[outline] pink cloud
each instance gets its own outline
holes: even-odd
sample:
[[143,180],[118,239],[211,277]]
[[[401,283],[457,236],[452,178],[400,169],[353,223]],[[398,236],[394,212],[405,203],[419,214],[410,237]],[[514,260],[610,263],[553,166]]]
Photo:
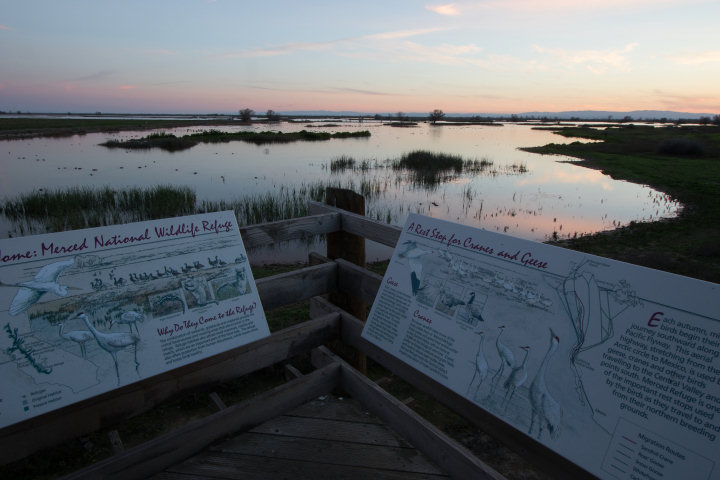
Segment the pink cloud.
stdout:
[[11,28],[3,24],[0,24],[0,30],[10,30]]
[[122,85],[118,88],[121,90],[129,90],[134,89],[137,87],[133,85]]
[[387,32],[376,34],[372,34],[361,37],[362,39],[389,40],[411,37],[446,30],[446,28],[434,27],[432,28],[418,29],[406,30],[402,30]]
[[711,51],[695,52],[684,52],[667,56],[675,63],[683,65],[695,65],[720,62],[720,50],[709,50]]
[[620,49],[610,50],[587,50],[553,49],[547,48],[537,45],[533,46],[533,50],[538,53],[548,55],[559,60],[562,65],[567,68],[571,68],[576,65],[583,65],[590,71],[594,73],[603,73],[609,68],[624,70],[629,68],[630,62],[627,55],[631,53],[638,45],[637,43],[631,43]]
[[460,15],[460,11],[456,3],[449,3],[451,4],[435,5],[429,5],[425,7],[426,9],[441,15],[451,16],[455,16]]

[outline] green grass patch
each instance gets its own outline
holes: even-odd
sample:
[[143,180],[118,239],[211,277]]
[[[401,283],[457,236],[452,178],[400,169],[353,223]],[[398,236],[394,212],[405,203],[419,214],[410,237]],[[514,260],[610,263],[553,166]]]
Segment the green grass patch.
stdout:
[[[720,126],[649,127],[641,126],[626,126],[601,129],[586,127],[560,128],[555,133],[568,137],[578,137],[599,141],[588,143],[552,144],[523,150],[537,153],[578,157],[574,164],[599,170],[614,178],[647,185],[666,193],[685,206],[681,214],[677,219],[650,223],[634,222],[618,230],[557,242],[567,247],[646,266],[720,283]],[[686,147],[680,148],[663,148],[669,143]],[[702,146],[699,151],[692,146]]]

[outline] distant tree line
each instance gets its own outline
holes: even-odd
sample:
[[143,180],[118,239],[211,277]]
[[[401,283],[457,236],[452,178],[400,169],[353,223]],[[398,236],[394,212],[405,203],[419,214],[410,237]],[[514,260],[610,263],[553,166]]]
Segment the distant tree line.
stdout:
[[[243,109],[238,111],[241,122],[246,123],[252,122],[252,118],[255,114],[255,111],[249,108]],[[265,114],[266,120],[269,122],[276,122],[280,121],[281,117],[273,109],[268,109]]]

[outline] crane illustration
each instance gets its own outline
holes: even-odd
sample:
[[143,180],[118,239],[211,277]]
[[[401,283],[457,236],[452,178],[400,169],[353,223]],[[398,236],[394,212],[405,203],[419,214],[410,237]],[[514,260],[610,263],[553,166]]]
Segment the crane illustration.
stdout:
[[468,386],[467,395],[469,395],[472,386],[475,382],[475,390],[472,397],[474,399],[480,386],[487,376],[488,368],[488,364],[484,354],[483,348],[484,332],[480,331],[475,333],[480,336],[480,338],[474,364],[474,373],[470,383]]
[[16,284],[9,284],[0,282],[0,286],[9,286],[18,287],[19,289],[11,303],[9,310],[10,315],[15,316],[25,311],[38,301],[45,292],[51,292],[61,297],[65,297],[68,292],[68,286],[58,284],[58,278],[62,272],[73,265],[75,260],[71,259],[56,262],[43,266],[33,279],[29,281]]
[[526,367],[529,353],[531,346],[521,346],[520,348],[524,350],[525,354],[522,363],[518,366],[514,367],[503,385],[506,391],[503,401],[505,411],[517,388],[521,386],[526,381],[528,376]]
[[562,410],[560,405],[551,395],[546,385],[545,378],[547,367],[551,357],[558,347],[560,341],[558,336],[550,328],[550,344],[547,352],[530,386],[529,395],[531,406],[531,423],[527,434],[531,435],[536,421],[538,426],[537,438],[541,439],[543,427],[547,428],[551,438],[555,438],[559,435],[562,417]]
[[131,310],[122,313],[119,318],[110,320],[110,329],[114,323],[121,324],[127,324],[130,329],[131,334],[134,326],[139,338],[139,330],[137,326],[137,322],[144,322],[145,317],[142,313],[135,311]]
[[85,330],[77,330],[69,331],[65,332],[63,323],[59,323],[59,336],[64,339],[72,341],[78,344],[80,348],[81,352],[83,358],[86,358],[86,350],[85,343],[90,340],[94,338],[93,334],[89,331]]
[[499,368],[493,377],[493,383],[496,384],[501,378],[505,368],[505,364],[512,368],[515,363],[515,359],[511,349],[501,342],[501,337],[505,330],[505,326],[503,325],[498,327],[500,331],[496,340],[496,348],[501,361]]
[[137,344],[140,339],[136,334],[123,332],[109,333],[99,331],[93,326],[88,317],[84,312],[78,312],[75,317],[82,319],[94,337],[98,345],[104,350],[110,354],[114,362],[118,384],[120,384],[119,368],[116,353],[132,345],[134,350],[134,358],[137,372],[139,365],[137,358]]

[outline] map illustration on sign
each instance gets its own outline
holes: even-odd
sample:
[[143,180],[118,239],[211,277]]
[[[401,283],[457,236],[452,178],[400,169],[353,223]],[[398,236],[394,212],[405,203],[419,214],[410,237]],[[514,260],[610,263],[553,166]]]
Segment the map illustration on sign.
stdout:
[[363,331],[362,336],[600,478],[674,478],[679,471],[694,478],[720,478],[716,462],[720,430],[720,294],[718,285],[418,215],[409,215]]
[[213,355],[270,335],[233,211],[184,217],[19,238],[0,240],[0,376],[4,386],[0,396],[0,428],[34,416]]

